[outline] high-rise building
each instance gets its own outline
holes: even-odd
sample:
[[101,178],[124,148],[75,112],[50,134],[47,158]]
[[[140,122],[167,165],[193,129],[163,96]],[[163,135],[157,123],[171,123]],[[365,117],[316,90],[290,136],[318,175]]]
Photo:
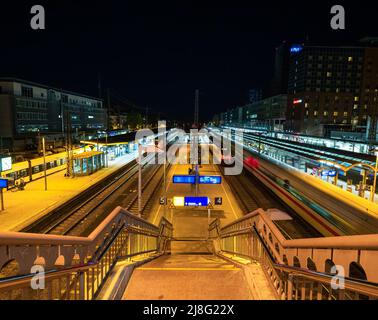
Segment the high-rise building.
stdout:
[[332,131],[364,132],[368,134],[375,141],[376,131],[378,77],[378,48],[359,46],[350,47],[326,46],[299,46],[291,46],[288,86],[288,103],[286,129],[307,134],[331,136]]
[[290,60],[290,52],[291,46],[288,42],[284,42],[275,49],[274,71],[273,78],[270,85],[268,96],[273,96],[287,93],[288,85],[288,80]]
[[248,92],[248,103],[252,103],[260,101],[262,98],[262,90],[260,89],[256,89],[257,88],[253,89],[249,89]]

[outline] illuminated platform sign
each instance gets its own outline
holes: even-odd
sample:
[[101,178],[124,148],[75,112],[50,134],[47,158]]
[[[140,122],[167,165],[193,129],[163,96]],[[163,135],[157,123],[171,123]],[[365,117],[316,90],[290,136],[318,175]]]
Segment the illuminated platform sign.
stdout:
[[199,184],[221,184],[222,182],[222,177],[220,176],[200,176],[199,179]]
[[184,206],[185,201],[184,197],[173,197],[173,202],[172,200],[173,205],[177,207]]
[[333,177],[335,177],[337,173],[336,174],[336,170],[323,170],[322,172],[322,176]]
[[196,176],[192,175],[174,175],[173,178],[173,183],[176,184],[195,184]]
[[191,197],[185,197],[184,200],[184,206],[208,206],[209,202],[209,198],[207,197],[195,197],[189,196]]
[[0,189],[4,189],[8,187],[8,179],[0,179]]

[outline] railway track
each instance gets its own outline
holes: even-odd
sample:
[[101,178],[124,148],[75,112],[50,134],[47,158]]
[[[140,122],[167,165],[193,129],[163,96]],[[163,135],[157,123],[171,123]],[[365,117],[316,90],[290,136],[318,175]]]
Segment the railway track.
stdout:
[[293,239],[315,237],[319,237],[322,235],[300,217],[290,208],[279,199],[259,181],[247,171],[244,170],[242,174],[238,176],[224,176],[238,200],[239,204],[244,212],[247,213],[251,212],[259,208],[266,210],[273,209],[277,209],[287,214],[291,219],[279,220],[273,220],[273,221],[287,239]]
[[51,228],[59,222],[63,221],[74,212],[79,210],[89,203],[92,199],[108,188],[124,176],[130,172],[130,170],[136,166],[136,161],[134,160],[129,163],[109,175],[108,176],[69,200],[58,207],[54,209],[44,216],[21,230],[21,232],[36,233],[48,233]]
[[[138,186],[138,181],[137,176],[138,170],[136,169],[132,177],[122,185],[114,189],[109,196],[100,203],[83,218],[82,219],[78,218],[77,222],[71,225],[69,228],[64,234],[76,236],[88,236],[98,224],[100,224],[106,217],[117,205],[125,208],[133,214],[138,215],[138,194],[137,190]],[[153,191],[157,188],[163,178],[162,173],[163,169],[159,166],[149,165],[143,170],[142,198],[141,217],[146,218],[149,213],[149,206],[150,200],[154,193]]]
[[[138,214],[138,207],[135,211],[135,203],[137,203],[137,181],[138,165],[134,159],[133,161],[129,163],[67,202],[60,206],[22,230],[22,232],[63,235],[87,235],[118,205],[131,209],[133,213]],[[155,189],[162,178],[158,179],[161,166],[157,166],[146,164],[143,168],[144,185],[142,187],[143,191],[150,192],[150,182],[154,182]],[[149,201],[145,201],[142,209],[142,213],[147,209]]]
[[134,176],[135,176],[138,171],[138,165],[136,164],[125,172],[119,179],[115,180],[112,184],[95,194],[77,208],[64,217],[51,223],[46,230],[45,233],[53,234],[57,235],[68,234],[72,235],[74,229],[78,226],[86,222],[91,214],[103,203],[109,199],[117,190],[124,186],[125,183]]
[[284,203],[277,196],[255,177],[244,169],[241,174],[236,176],[225,175],[222,167],[220,171],[222,174],[224,179],[226,180],[237,199],[240,207],[243,211],[246,214],[261,208],[265,210],[273,209],[277,209],[287,214],[291,218],[286,220],[272,220],[286,238],[289,239],[320,237],[322,235]]
[[[142,202],[141,206],[142,216],[143,218],[147,218],[147,216],[152,208],[152,205],[151,200],[155,194],[162,182],[164,177],[161,175],[157,173],[159,173],[163,170],[162,165],[149,179],[149,180],[145,186],[144,185],[143,191],[144,193],[150,195],[147,197],[142,197]],[[132,200],[127,207],[126,207],[128,211],[133,212],[138,212],[138,199],[137,194]],[[167,172],[168,171],[171,165],[169,163],[166,168]]]

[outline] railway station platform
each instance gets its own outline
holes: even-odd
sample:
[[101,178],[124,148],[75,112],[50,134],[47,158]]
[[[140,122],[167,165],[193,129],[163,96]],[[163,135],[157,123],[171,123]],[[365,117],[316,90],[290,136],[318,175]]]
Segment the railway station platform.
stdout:
[[[7,297],[18,299],[116,300],[120,299],[157,300],[173,299],[194,300],[216,299],[223,300],[333,300],[378,298],[377,287],[372,285],[378,281],[376,266],[378,247],[376,234],[366,235],[296,239],[287,240],[274,223],[270,210],[257,209],[248,213],[242,210],[226,179],[222,179],[222,185],[199,185],[198,196],[207,196],[212,200],[216,197],[222,197],[222,204],[205,207],[187,207],[171,203],[165,212],[159,200],[163,192],[144,193],[143,197],[150,197],[156,203],[147,220],[123,207],[117,206],[90,234],[81,236],[6,232],[0,234],[0,273],[9,269],[9,263],[18,266],[19,273],[0,282],[0,299]],[[168,174],[168,199],[178,196],[192,196],[196,194],[192,185],[172,184],[172,175],[188,174],[189,165],[171,165]],[[42,263],[47,271],[45,288],[37,291],[30,287],[30,267]],[[341,266],[349,277],[345,279],[345,289],[333,291],[332,284],[334,276],[330,268],[335,265]],[[222,175],[217,166],[205,165],[199,168],[199,175]]]
[[[167,198],[168,202],[166,210],[166,214],[167,218],[173,218],[173,222],[178,219],[187,220],[191,220],[189,211],[196,215],[196,219],[200,218],[205,227],[208,223],[208,209],[205,207],[196,209],[183,207],[175,207],[169,204],[174,197],[195,196],[195,186],[184,184],[173,184],[172,180],[174,175],[187,175],[191,165],[173,165],[167,174]],[[240,217],[244,214],[239,206],[237,201],[225,179],[222,179],[222,185],[207,185],[203,184],[198,186],[198,196],[209,197],[213,207],[210,211],[210,219],[220,217],[224,223],[228,223]],[[160,189],[159,196],[154,199],[155,203],[149,218],[149,222],[156,224],[164,215],[164,206],[159,204],[159,198],[164,196],[163,188]],[[216,176],[222,176],[218,166],[210,164],[199,166],[199,175]],[[215,205],[213,200],[217,197],[222,197],[222,205]],[[188,230],[188,233],[192,234],[193,230]]]
[[73,168],[74,176],[86,176],[91,175],[96,172],[102,169],[106,166],[106,160],[104,152],[94,151],[89,152],[85,152],[81,154],[74,155],[73,160]]
[[47,213],[104,178],[127,163],[136,158],[137,152],[133,152],[109,161],[109,166],[98,171],[89,176],[85,176],[70,178],[64,177],[65,170],[47,176],[47,191],[44,190],[45,187],[43,178],[28,183],[23,191],[13,191],[11,190],[4,192],[4,200],[5,210],[0,212],[0,232],[9,231],[19,231],[34,221],[40,218]]

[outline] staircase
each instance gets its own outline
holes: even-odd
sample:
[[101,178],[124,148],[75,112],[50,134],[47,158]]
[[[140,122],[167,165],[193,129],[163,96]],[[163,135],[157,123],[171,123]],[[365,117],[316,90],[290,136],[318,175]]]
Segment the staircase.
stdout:
[[[252,270],[250,266],[250,261],[235,261],[226,256],[222,257],[214,254],[213,241],[209,240],[207,217],[199,210],[175,212],[173,223],[173,238],[170,242],[170,254],[166,254],[134,269],[122,298],[126,300],[242,300],[265,299],[277,299],[272,290],[260,265],[254,265]],[[256,281],[249,279],[252,274],[255,279],[260,278],[265,281]],[[258,293],[263,291],[263,295]]]

